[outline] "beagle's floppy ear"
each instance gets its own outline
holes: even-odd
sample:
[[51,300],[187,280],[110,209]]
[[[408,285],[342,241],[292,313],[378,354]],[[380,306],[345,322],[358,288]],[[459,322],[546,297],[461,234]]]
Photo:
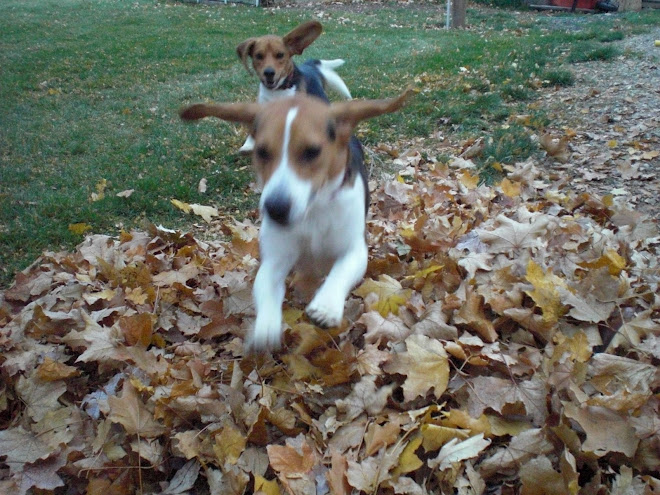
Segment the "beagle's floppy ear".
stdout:
[[252,71],[248,63],[248,57],[252,57],[254,48],[257,38],[249,38],[238,45],[236,49],[237,54],[239,58],[242,62],[248,72],[248,73],[252,74]]
[[340,127],[349,134],[360,121],[385,114],[394,112],[403,107],[407,99],[414,91],[412,88],[408,88],[397,97],[389,99],[369,100],[351,100],[339,102],[331,104],[330,113]]
[[315,40],[319,37],[322,31],[322,25],[316,21],[309,21],[297,27],[284,36],[282,40],[292,54],[299,55]]
[[181,119],[188,121],[196,120],[208,117],[215,117],[226,121],[242,123],[250,125],[254,123],[255,119],[260,107],[257,103],[224,103],[219,104],[196,104],[183,108],[180,112]]

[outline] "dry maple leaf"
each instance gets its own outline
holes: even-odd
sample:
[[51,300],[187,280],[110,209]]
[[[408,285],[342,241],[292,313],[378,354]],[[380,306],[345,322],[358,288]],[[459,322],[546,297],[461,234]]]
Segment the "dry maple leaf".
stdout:
[[622,453],[629,458],[633,458],[639,444],[639,438],[636,437],[634,428],[630,424],[626,417],[605,407],[595,407],[591,406],[581,407],[569,402],[564,402],[564,416],[577,422],[585,433],[587,437],[582,446],[583,450],[601,457],[614,452]]
[[411,289],[403,289],[400,282],[387,275],[381,275],[377,281],[370,279],[365,280],[353,293],[358,296],[364,299],[371,294],[375,294],[377,298],[377,302],[375,308],[383,317],[387,317],[391,313],[398,316],[399,307],[407,301],[411,294]]
[[54,449],[51,449],[34,434],[19,426],[17,427],[0,431],[0,456],[4,457],[8,465],[12,471],[21,471],[24,465],[33,463],[38,460],[42,460],[50,456]]
[[542,268],[531,259],[527,266],[527,271],[526,278],[533,286],[534,290],[525,291],[542,311],[543,315],[543,321],[547,323],[556,323],[560,317],[566,312],[560,296],[560,288],[568,289],[564,280],[554,274],[549,270],[545,273]]
[[354,419],[364,412],[374,416],[380,413],[386,405],[387,401],[393,390],[394,386],[393,384],[377,387],[375,383],[376,377],[367,375],[362,377],[360,381],[353,388],[350,394],[343,399],[338,400],[336,404],[338,412],[345,414],[345,421],[350,421]]
[[547,416],[546,397],[548,390],[548,385],[541,377],[534,375],[532,379],[516,383],[509,379],[494,377],[478,376],[470,380],[468,407],[470,414],[474,417],[480,416],[486,408],[490,408],[500,413],[504,413],[504,406],[518,403],[522,404],[526,413],[533,421],[534,425],[542,425]]
[[502,475],[514,472],[525,462],[540,455],[549,454],[554,450],[554,445],[547,439],[543,429],[531,429],[512,437],[510,443],[487,457],[480,463],[479,468],[480,473],[486,480],[495,474]]
[[215,433],[215,441],[213,449],[222,466],[235,464],[246,447],[247,439],[243,433],[230,422],[228,422],[219,433]]
[[128,434],[135,434],[141,437],[151,438],[159,436],[165,432],[165,428],[154,419],[153,415],[146,407],[139,397],[135,388],[128,379],[124,379],[121,397],[110,396],[108,399],[110,410],[108,417],[112,422],[121,424]]
[[181,468],[177,471],[167,487],[162,493],[162,495],[186,495],[193,487],[199,475],[200,467],[200,463],[196,460],[190,460]]
[[465,302],[455,314],[453,319],[456,324],[460,324],[467,325],[477,333],[485,340],[489,342],[493,342],[497,340],[498,336],[493,324],[491,320],[486,315],[484,309],[483,297],[476,293],[470,289],[467,293]]
[[40,421],[49,412],[60,407],[59,401],[59,397],[65,393],[67,388],[65,382],[60,380],[54,382],[44,381],[39,378],[37,373],[35,373],[27,378],[23,376],[19,377],[15,387],[17,392],[26,406],[28,415],[35,421]]
[[456,438],[452,439],[441,448],[438,456],[433,459],[429,459],[428,464],[430,468],[442,471],[453,467],[455,463],[465,460],[474,458],[480,455],[482,451],[490,445],[491,441],[484,438],[483,434],[479,434],[459,442]]
[[382,341],[402,341],[412,333],[412,329],[407,326],[399,317],[390,314],[385,319],[378,311],[370,311],[362,314],[357,322],[364,325],[367,330],[364,336],[365,341],[370,344]]
[[397,459],[390,455],[389,456],[382,450],[380,457],[368,457],[360,463],[349,459],[347,474],[348,483],[354,488],[367,493],[376,493],[379,486],[384,482],[392,478],[392,476],[389,471],[393,468],[396,463]]
[[406,352],[396,354],[384,366],[384,370],[390,374],[395,373],[401,374],[407,377],[403,385],[404,399],[409,402],[419,396],[425,396],[432,387],[435,398],[440,398],[447,388],[449,376],[449,366],[447,354],[442,344],[437,340],[421,335],[411,335],[405,340]]
[[[571,493],[571,488],[567,486],[564,478],[560,472],[554,470],[551,460],[546,456],[540,456],[534,459],[531,459],[521,466],[520,473],[521,483],[522,481],[521,495],[552,495],[562,493]],[[578,485],[574,485],[573,492],[576,493]]]
[[488,251],[492,253],[503,253],[507,254],[516,249],[535,249],[543,246],[546,241],[544,237],[551,219],[544,215],[537,214],[530,217],[531,222],[525,223],[518,222],[503,215],[498,215],[496,219],[500,226],[493,230],[478,229],[478,233],[481,241],[489,245]]

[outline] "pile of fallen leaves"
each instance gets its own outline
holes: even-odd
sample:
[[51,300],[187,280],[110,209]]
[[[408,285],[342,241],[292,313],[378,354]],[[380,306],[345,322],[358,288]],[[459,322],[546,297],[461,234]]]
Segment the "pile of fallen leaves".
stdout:
[[304,288],[293,282],[286,299],[284,349],[273,356],[244,356],[242,343],[254,317],[250,291],[258,264],[257,228],[250,221],[226,223],[227,242],[208,243],[159,227],[147,232],[124,233],[118,238],[92,235],[72,253],[47,253],[16,279],[15,285],[0,295],[0,493],[204,494],[279,493],[305,494],[390,493],[654,494],[660,490],[660,373],[659,235],[655,223],[604,198],[573,194],[543,180],[532,162],[520,163],[495,187],[482,186],[469,161],[458,159],[449,165],[425,161],[416,151],[395,160],[401,171],[374,190],[369,226],[370,260],[367,276],[347,301],[345,326],[324,332],[306,321]]

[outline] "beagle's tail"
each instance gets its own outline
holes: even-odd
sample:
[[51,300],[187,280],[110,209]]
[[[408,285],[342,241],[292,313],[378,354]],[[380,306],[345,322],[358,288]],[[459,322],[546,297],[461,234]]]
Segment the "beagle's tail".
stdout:
[[332,60],[317,60],[317,67],[322,75],[327,86],[335,91],[347,99],[352,99],[350,91],[340,76],[333,70],[341,66],[346,62],[342,59],[336,59]]

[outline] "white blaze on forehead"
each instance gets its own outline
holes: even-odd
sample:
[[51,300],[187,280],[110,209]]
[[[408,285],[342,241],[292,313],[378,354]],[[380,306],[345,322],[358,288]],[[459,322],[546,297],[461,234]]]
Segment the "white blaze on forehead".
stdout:
[[282,155],[281,159],[280,166],[286,166],[288,163],[288,150],[291,137],[291,130],[292,124],[298,113],[298,107],[292,107],[288,112],[286,117],[285,124],[283,143]]
[[305,215],[312,192],[312,182],[299,178],[292,166],[289,159],[289,148],[292,138],[292,126],[294,121],[298,114],[298,107],[290,108],[286,116],[280,162],[264,187],[261,198],[260,205],[263,208],[267,199],[272,196],[278,196],[281,198],[287,198],[291,203],[291,207],[289,215],[289,220],[294,223]]

